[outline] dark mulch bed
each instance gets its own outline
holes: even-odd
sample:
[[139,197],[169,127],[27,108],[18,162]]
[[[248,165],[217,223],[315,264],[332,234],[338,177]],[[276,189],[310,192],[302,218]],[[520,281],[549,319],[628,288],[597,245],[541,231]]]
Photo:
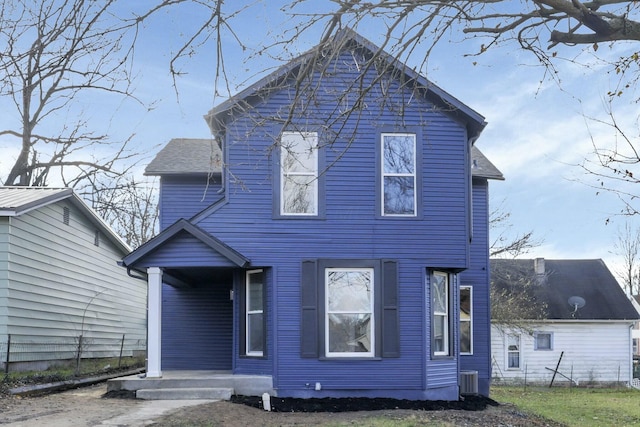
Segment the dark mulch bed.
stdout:
[[[497,402],[487,397],[481,396],[464,396],[458,401],[426,401],[404,400],[385,398],[310,398],[306,399],[296,398],[283,398],[271,397],[271,411],[276,412],[343,412],[397,409],[423,410],[427,411],[458,410],[478,411],[483,410],[488,406],[500,406]],[[232,402],[262,409],[263,407],[261,397],[233,395],[231,399]]]

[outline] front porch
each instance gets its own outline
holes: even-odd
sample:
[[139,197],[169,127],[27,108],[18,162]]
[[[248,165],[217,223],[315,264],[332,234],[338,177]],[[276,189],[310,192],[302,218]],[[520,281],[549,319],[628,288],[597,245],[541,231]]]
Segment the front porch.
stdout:
[[272,396],[276,396],[273,386],[272,377],[267,375],[236,375],[226,371],[180,370],[182,371],[163,371],[162,377],[154,378],[148,378],[138,375],[134,375],[112,379],[107,382],[107,391],[135,391],[136,398],[150,400],[175,400],[196,399],[229,400],[232,395],[259,396],[266,392]]

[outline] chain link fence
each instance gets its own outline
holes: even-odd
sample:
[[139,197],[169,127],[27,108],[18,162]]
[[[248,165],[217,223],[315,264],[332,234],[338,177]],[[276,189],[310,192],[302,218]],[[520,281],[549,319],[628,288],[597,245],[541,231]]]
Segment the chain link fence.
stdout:
[[37,340],[32,337],[28,337],[16,335],[8,335],[4,341],[0,341],[0,366],[5,374],[13,371],[42,370],[48,369],[52,366],[67,365],[75,365],[76,372],[81,372],[83,362],[109,359],[113,363],[117,363],[118,367],[127,359],[138,358],[144,359],[146,352],[146,339],[127,338],[125,334],[118,338],[100,338],[80,335],[76,337],[53,337]]

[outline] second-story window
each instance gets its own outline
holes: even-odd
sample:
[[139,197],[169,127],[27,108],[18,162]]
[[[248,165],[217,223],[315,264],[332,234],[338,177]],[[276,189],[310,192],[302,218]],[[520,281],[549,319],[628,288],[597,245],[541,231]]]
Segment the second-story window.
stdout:
[[403,133],[384,133],[381,135],[382,141],[382,216],[416,216],[416,135]]
[[284,132],[281,137],[280,154],[281,173],[280,186],[280,215],[318,215],[318,138],[316,132]]

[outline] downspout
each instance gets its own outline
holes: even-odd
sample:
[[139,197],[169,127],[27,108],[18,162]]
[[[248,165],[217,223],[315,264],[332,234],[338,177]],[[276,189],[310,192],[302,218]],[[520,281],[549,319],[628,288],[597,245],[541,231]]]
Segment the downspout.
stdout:
[[141,273],[137,270],[132,269],[130,266],[127,266],[127,272],[128,276],[136,279],[145,281],[146,283],[148,280],[147,275]]
[[[126,266],[127,274],[128,276],[145,282],[147,290],[147,294],[145,312],[145,333],[147,341],[147,347],[145,350],[145,373],[138,376],[141,378],[145,378],[148,370],[148,338],[149,318],[148,313],[149,309],[148,304],[148,276],[139,272],[138,270],[133,270],[131,266]],[[119,266],[125,267],[124,262],[122,261],[118,261]]]

